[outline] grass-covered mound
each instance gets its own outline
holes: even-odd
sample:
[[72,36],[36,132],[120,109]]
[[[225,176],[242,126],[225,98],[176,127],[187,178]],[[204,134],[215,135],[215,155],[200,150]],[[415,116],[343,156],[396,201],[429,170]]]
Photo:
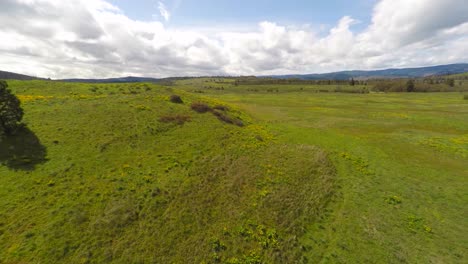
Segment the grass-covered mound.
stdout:
[[[312,146],[280,143],[267,129],[232,106],[185,93],[147,84],[86,85],[38,81],[8,83],[22,101],[25,114],[26,128],[14,138],[3,139],[0,145],[0,259],[7,263],[198,263],[202,262],[253,263],[267,262],[290,263],[304,258],[301,238],[310,224],[324,215],[324,208],[331,196],[334,180],[334,170],[325,153]],[[204,103],[211,109],[203,114],[193,110],[191,105]],[[174,94],[180,95],[181,100],[173,101]]]

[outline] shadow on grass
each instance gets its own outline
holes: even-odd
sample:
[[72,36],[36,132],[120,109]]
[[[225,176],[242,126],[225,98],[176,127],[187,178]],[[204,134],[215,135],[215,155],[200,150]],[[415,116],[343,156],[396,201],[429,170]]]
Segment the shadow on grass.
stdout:
[[13,170],[24,170],[29,171],[34,170],[36,165],[41,164],[47,161],[46,157],[47,151],[46,147],[41,144],[39,139],[28,127],[20,127],[14,136],[6,136],[0,139],[0,164],[4,165]]

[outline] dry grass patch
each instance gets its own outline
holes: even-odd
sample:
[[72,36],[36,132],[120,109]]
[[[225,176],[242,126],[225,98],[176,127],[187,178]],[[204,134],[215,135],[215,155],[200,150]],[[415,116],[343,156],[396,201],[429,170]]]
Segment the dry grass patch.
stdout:
[[184,115],[177,114],[173,115],[166,115],[159,118],[159,121],[163,123],[174,123],[179,125],[183,125],[185,122],[189,122],[191,119],[191,117],[187,115]]

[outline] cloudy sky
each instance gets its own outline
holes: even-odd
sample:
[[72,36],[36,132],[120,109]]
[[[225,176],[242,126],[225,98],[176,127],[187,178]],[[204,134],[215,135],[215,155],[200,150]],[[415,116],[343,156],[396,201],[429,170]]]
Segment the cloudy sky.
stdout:
[[303,73],[317,73],[353,69],[379,69],[393,67],[423,66],[463,62],[468,62],[468,5],[465,0],[334,0],[322,1],[300,0],[228,0],[5,0],[0,0],[0,70],[9,71],[43,77],[58,78],[82,77],[87,78],[98,78],[122,76],[149,76],[154,77],[216,75],[257,75]]

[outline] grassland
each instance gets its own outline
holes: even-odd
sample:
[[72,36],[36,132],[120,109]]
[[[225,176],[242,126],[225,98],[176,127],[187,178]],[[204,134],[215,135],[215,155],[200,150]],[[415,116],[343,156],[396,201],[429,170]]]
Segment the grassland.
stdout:
[[[22,100],[27,127],[16,137],[0,141],[0,256],[0,261],[7,263],[266,263],[463,263],[467,256],[468,234],[467,218],[468,154],[468,102],[461,93],[381,93],[351,94],[342,92],[370,92],[366,86],[235,85],[233,79],[192,79],[180,81],[171,87],[146,84],[74,84],[40,81],[12,81],[8,84]],[[222,105],[226,116],[242,121],[243,127],[224,122],[211,112],[200,114],[190,110],[193,102],[202,102],[212,107]],[[174,94],[179,94],[185,103],[173,104],[168,98]]]
[[[201,101],[199,97],[178,91],[184,102],[176,105],[168,100],[173,90],[148,84],[124,85],[88,85],[35,81],[9,83],[24,104],[26,127],[17,137],[4,139],[1,144],[0,191],[0,259],[5,263],[171,263],[230,262],[234,263],[291,262],[301,258],[298,238],[302,236],[308,224],[321,215],[331,196],[335,178],[335,172],[325,152],[315,147],[278,142],[262,124],[255,123],[233,106],[224,105],[225,114],[243,121],[243,127],[223,122],[212,113],[199,114],[191,110],[190,104]],[[223,104],[212,99],[201,100],[213,107]]]
[[[372,262],[395,263],[462,263],[466,257],[468,240],[467,212],[468,160],[468,104],[461,93],[388,93],[351,94],[320,92],[324,88],[312,86],[302,90],[295,86],[283,86],[278,92],[256,91],[254,86],[238,88],[225,86],[223,90],[203,89],[203,96],[217,98],[239,106],[254,117],[255,122],[262,122],[282,142],[318,146],[330,153],[338,172],[338,191],[325,219],[311,225],[302,241],[307,251],[306,255],[311,262],[353,263]],[[209,80],[179,82],[179,88],[190,91],[195,86],[209,86]]]

